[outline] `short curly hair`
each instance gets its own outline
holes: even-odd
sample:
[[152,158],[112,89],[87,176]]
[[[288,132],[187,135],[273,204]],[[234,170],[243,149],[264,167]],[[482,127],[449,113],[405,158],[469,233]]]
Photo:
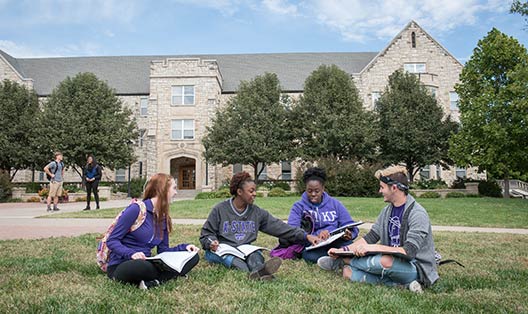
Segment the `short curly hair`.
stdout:
[[318,181],[323,185],[325,184],[327,176],[325,170],[321,168],[315,167],[311,167],[313,168],[309,168],[304,172],[303,177],[303,181],[306,185],[308,181],[312,181],[313,180]]
[[237,189],[242,189],[244,185],[248,182],[254,182],[254,180],[252,179],[250,174],[244,171],[236,173],[232,176],[230,183],[230,194],[234,196],[238,195],[237,194]]

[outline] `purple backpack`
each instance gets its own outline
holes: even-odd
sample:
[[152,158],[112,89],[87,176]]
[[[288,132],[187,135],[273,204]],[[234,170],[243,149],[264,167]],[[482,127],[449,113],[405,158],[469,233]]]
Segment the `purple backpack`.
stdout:
[[[304,244],[293,243],[285,239],[279,239],[279,245],[270,251],[270,256],[274,257],[278,257],[282,259],[295,259],[300,257],[303,250],[304,250]],[[301,221],[301,228],[309,234],[313,234],[315,225],[313,218],[309,212],[304,212]]]

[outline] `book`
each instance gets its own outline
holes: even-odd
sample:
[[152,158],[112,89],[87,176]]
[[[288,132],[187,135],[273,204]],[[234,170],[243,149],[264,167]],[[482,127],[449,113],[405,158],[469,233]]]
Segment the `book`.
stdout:
[[164,252],[152,257],[148,257],[145,259],[159,266],[164,269],[172,270],[176,271],[180,273],[185,265],[199,252],[178,251],[176,252]]
[[252,245],[248,244],[241,245],[237,247],[234,247],[228,244],[220,243],[216,251],[214,253],[220,256],[222,256],[228,254],[233,255],[242,259],[245,260],[247,256],[254,252],[258,250],[269,250],[269,249],[262,247]]
[[[411,259],[408,255],[398,252],[388,252],[374,251],[370,251],[365,254],[365,256],[381,254],[388,255],[392,255],[392,256],[401,258],[405,260],[410,261]],[[342,252],[335,252],[334,255],[341,257],[356,257],[357,255],[350,251],[344,251]]]
[[337,233],[343,232],[348,229],[352,229],[353,227],[358,226],[364,223],[362,221],[358,221],[338,228],[329,233],[331,234],[329,235],[339,234]]
[[344,234],[345,236],[345,231],[343,231],[332,235],[327,239],[318,243],[317,245],[314,245],[307,247],[306,248],[307,251],[315,249],[321,247],[325,246],[332,243],[343,236]]

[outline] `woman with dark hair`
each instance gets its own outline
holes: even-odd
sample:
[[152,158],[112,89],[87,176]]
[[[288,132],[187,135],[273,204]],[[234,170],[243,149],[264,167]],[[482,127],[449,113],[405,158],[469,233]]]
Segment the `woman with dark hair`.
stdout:
[[[288,224],[296,227],[300,227],[304,217],[308,216],[313,223],[312,234],[316,236],[321,240],[325,240],[329,238],[331,232],[338,228],[345,226],[354,222],[349,213],[342,203],[325,192],[326,173],[323,169],[315,167],[306,170],[303,175],[303,181],[305,184],[305,191],[302,195],[300,200],[295,203],[292,208],[288,220]],[[306,248],[301,252],[302,258],[309,262],[316,263],[319,258],[323,256],[328,256],[327,251],[331,248],[337,248],[351,244],[353,239],[358,236],[358,227],[353,227],[351,231],[347,231],[343,237],[325,246],[315,249],[307,251]]]
[[91,194],[93,190],[94,197],[96,204],[96,209],[99,209],[99,202],[98,185],[102,175],[102,171],[100,165],[96,161],[94,155],[89,155],[87,158],[87,163],[83,169],[83,178],[85,183],[87,194],[86,200],[87,202],[86,208],[82,210],[90,210]]
[[299,228],[293,227],[276,218],[266,211],[253,204],[256,196],[256,184],[247,172],[239,172],[231,178],[230,187],[231,198],[218,204],[213,208],[201,230],[200,242],[205,250],[205,257],[208,262],[222,264],[227,267],[249,272],[249,279],[271,280],[281,264],[281,258],[272,258],[265,262],[262,252],[258,250],[248,255],[245,260],[230,254],[220,256],[214,253],[221,243],[236,247],[245,244],[250,244],[257,239],[257,235],[260,231],[276,237],[285,238],[296,243],[317,243],[318,238],[308,234]]
[[151,250],[156,246],[158,254],[168,251],[183,251],[196,252],[200,250],[193,244],[180,244],[174,247],[169,247],[169,234],[172,230],[172,222],[169,211],[170,200],[176,195],[176,184],[174,179],[167,174],[159,173],[152,176],[145,187],[143,203],[146,208],[146,215],[142,224],[135,231],[130,231],[140,216],[140,204],[134,202],[126,208],[119,217],[113,230],[105,241],[110,251],[107,272],[109,278],[125,283],[137,285],[142,289],[147,289],[161,284],[178,276],[184,276],[198,263],[199,259],[198,253],[184,266],[181,272],[160,269],[145,259],[151,256]]

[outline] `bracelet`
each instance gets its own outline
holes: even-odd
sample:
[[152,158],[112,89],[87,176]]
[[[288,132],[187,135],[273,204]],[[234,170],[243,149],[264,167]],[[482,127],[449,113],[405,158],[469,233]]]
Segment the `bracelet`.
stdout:
[[344,251],[350,251],[350,248],[348,246],[345,246],[341,247]]

